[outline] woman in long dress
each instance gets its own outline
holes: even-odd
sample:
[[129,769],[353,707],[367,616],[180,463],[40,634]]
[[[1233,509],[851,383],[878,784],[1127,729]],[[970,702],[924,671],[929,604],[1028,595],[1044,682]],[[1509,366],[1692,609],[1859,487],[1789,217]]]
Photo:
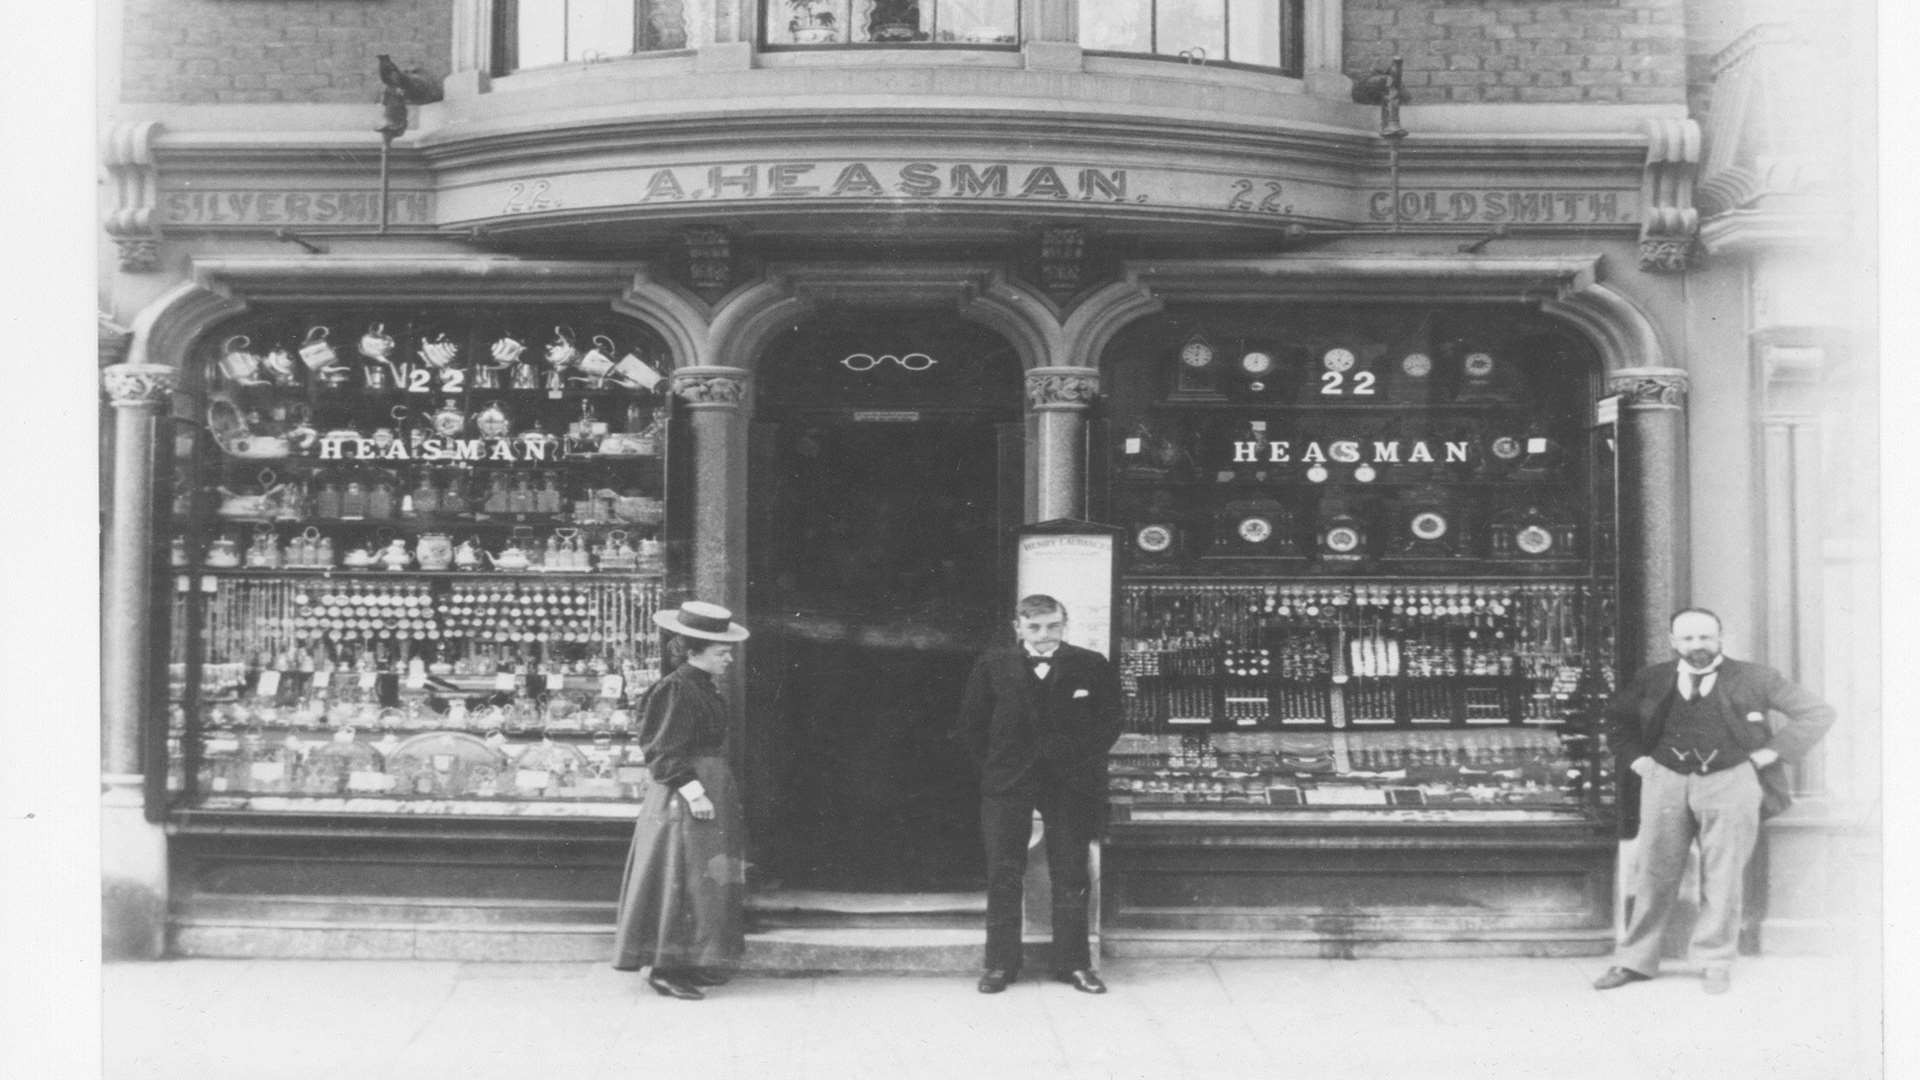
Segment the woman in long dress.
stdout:
[[646,981],[661,995],[689,1001],[704,998],[702,988],[724,984],[743,949],[744,846],[743,813],[736,783],[724,755],[728,711],[715,683],[733,663],[734,644],[749,637],[747,629],[733,621],[727,608],[690,600],[676,610],[656,613],[656,623],[677,635],[669,647],[684,647],[686,660],[648,690],[640,705],[639,733],[651,780],[635,826],[618,911],[614,965],[619,970],[649,969]]

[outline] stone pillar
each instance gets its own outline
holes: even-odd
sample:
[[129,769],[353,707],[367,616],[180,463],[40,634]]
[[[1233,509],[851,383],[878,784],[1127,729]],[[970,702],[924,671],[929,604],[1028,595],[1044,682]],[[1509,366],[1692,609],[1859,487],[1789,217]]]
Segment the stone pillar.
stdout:
[[1078,35],[1078,13],[1080,0],[1028,0],[1023,6],[1025,23],[1021,30],[1025,65],[1028,69],[1070,72],[1081,70],[1083,57]]
[[141,749],[144,723],[164,723],[164,717],[146,717],[151,683],[153,512],[153,487],[160,423],[177,384],[177,369],[162,365],[116,364],[103,370],[103,383],[114,409],[112,499],[102,578],[102,852],[104,953],[110,958],[156,959],[164,949],[167,896],[166,840],[161,827],[145,820],[142,765]]
[[1031,420],[1029,430],[1033,452],[1029,461],[1029,521],[1045,521],[1060,518],[1084,518],[1086,514],[1086,414],[1099,394],[1099,373],[1097,368],[1060,366],[1030,369],[1025,378]]
[[[692,455],[692,541],[690,574],[693,598],[726,606],[737,614],[744,612],[746,593],[747,420],[743,406],[751,374],[744,369],[722,366],[689,366],[673,373],[671,389],[686,404],[690,414]],[[745,662],[736,660],[723,688],[730,706],[730,744],[738,751],[744,747]]]
[[1665,659],[1669,654],[1667,623],[1672,611],[1690,601],[1683,546],[1687,535],[1686,442],[1685,414],[1688,378],[1680,368],[1626,368],[1608,374],[1607,393],[1618,396],[1619,546],[1622,655],[1628,668]]

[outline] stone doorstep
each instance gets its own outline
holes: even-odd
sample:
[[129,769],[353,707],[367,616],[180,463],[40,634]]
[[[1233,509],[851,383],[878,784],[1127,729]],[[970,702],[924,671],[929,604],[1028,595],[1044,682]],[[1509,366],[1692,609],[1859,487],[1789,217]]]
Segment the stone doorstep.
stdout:
[[414,925],[473,927],[504,923],[609,926],[616,916],[614,903],[555,900],[426,897],[402,898],[389,896],[238,894],[199,893],[185,898],[176,898],[171,916],[174,921],[201,921],[288,922],[301,924]]
[[1464,935],[1457,930],[1396,928],[1389,933],[1354,931],[1333,936],[1323,931],[1240,931],[1108,929],[1103,935],[1102,956],[1121,958],[1191,959],[1200,958],[1283,958],[1384,959],[1603,956],[1613,953],[1615,940],[1612,930],[1488,930]]
[[[413,923],[343,923],[332,921],[253,920],[188,917],[176,919],[169,932],[171,955],[196,958],[400,959],[518,962],[601,961],[612,954],[613,934],[606,926],[519,924],[425,926]],[[979,968],[984,936],[981,928],[858,928],[789,928],[749,933],[741,969],[764,974],[812,974],[842,972],[905,974],[972,972]]]

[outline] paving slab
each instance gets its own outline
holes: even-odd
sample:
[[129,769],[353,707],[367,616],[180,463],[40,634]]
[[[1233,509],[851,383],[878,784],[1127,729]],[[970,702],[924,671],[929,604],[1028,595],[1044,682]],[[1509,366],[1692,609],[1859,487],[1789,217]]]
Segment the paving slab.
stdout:
[[1601,994],[1587,985],[1606,965],[1593,959],[1267,959],[1108,960],[1102,969],[1113,992],[1087,996],[1031,972],[1001,995],[979,995],[970,976],[743,977],[692,1004],[656,996],[640,976],[597,963],[199,960],[110,965],[103,971],[104,1076],[112,1080],[517,1080],[527,1077],[697,1077],[701,1080],[861,1080],[865,1078],[1139,1080],[1192,1076],[1285,1076],[1327,1080],[1414,1076],[1427,1080],[1714,1080],[1871,1080],[1878,1075],[1880,1005],[1867,968],[1839,959],[1762,958],[1738,967],[1731,995],[1704,995],[1696,971],[1681,966],[1652,982]]

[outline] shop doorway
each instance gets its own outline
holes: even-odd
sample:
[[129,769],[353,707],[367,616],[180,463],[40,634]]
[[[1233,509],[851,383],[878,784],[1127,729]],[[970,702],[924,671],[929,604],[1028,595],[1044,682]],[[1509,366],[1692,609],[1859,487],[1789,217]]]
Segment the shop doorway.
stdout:
[[[860,373],[837,363],[841,406],[820,408],[802,388],[773,379],[753,437],[750,607],[756,618],[749,673],[749,766],[757,863],[767,879],[783,888],[875,892],[955,892],[985,888],[979,835],[977,771],[953,733],[967,671],[1004,613],[1003,532],[1019,520],[1021,443],[1017,396],[983,403],[972,392],[992,383],[951,370],[942,383],[914,384],[902,370],[863,384]],[[1017,393],[1018,365],[1002,346],[977,341],[974,331],[924,351],[950,363],[972,355],[976,377],[997,368]],[[845,356],[843,342],[819,352],[817,342],[796,344],[796,365],[811,355]]]

